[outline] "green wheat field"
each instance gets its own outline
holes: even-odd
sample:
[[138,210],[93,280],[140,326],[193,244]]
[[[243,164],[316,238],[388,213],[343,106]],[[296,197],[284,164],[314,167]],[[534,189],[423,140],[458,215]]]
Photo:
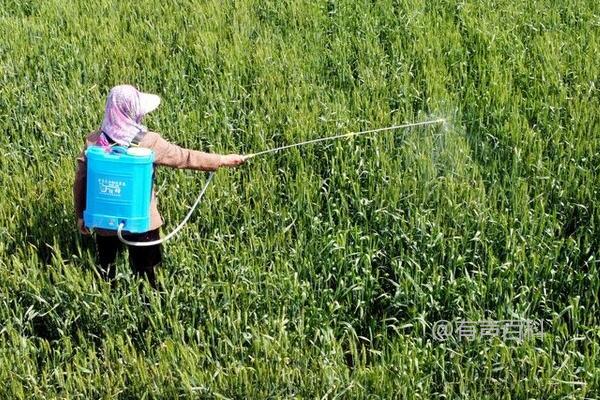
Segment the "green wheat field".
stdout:
[[[461,0],[218,1],[0,0],[0,399],[306,398],[433,399],[594,399],[600,397],[600,2],[592,0],[521,1]],[[76,230],[71,191],[77,157],[86,134],[100,127],[108,89],[123,82],[162,96],[162,104],[143,123],[179,145],[211,152],[248,153],[323,136],[444,117],[447,123],[313,145],[253,159],[239,169],[218,171],[199,208],[183,231],[166,245],[159,275],[163,290],[155,292],[134,278],[125,257],[120,259],[115,289],[94,275],[95,242]],[[204,172],[157,168],[156,185],[166,235],[181,220],[208,176]],[[438,320],[459,321],[542,320],[544,331],[516,340],[500,336],[436,337],[433,327]]]

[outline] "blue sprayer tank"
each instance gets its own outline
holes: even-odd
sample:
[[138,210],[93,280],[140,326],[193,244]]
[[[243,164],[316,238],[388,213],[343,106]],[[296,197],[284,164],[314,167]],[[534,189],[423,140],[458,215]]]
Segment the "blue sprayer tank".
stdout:
[[124,224],[124,230],[134,233],[147,232],[150,227],[150,208],[154,154],[150,149],[138,147],[129,148],[118,146],[108,149],[98,146],[89,146],[85,153],[87,160],[86,207],[84,214],[84,222],[86,227],[116,230],[120,223]]

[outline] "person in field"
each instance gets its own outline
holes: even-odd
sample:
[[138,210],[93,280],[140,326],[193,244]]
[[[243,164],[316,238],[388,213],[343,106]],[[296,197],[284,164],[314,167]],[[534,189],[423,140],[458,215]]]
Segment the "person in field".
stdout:
[[[222,155],[209,153],[183,148],[164,139],[160,134],[150,131],[141,123],[144,116],[158,107],[160,100],[159,96],[141,92],[131,85],[122,85],[111,88],[107,99],[103,121],[100,130],[91,133],[85,139],[85,146],[78,158],[73,190],[74,206],[79,231],[86,236],[92,233],[84,226],[83,215],[86,204],[86,172],[87,168],[85,150],[89,146],[99,146],[108,147],[112,145],[129,146],[133,144],[153,150],[155,154],[155,165],[206,171],[214,171],[221,167],[235,167],[245,162],[244,156],[235,154]],[[115,263],[118,252],[123,251],[123,245],[116,235],[116,231],[95,229],[94,233],[99,271],[100,275],[107,281],[113,281],[116,272]],[[155,268],[162,262],[162,253],[160,244],[147,247],[127,246],[129,251],[129,262],[134,273],[141,277],[145,277],[153,287],[156,287]],[[153,189],[150,206],[151,226],[147,232],[134,234],[130,233],[123,236],[130,241],[153,241],[159,239],[159,232],[163,221],[158,210],[156,196]]]

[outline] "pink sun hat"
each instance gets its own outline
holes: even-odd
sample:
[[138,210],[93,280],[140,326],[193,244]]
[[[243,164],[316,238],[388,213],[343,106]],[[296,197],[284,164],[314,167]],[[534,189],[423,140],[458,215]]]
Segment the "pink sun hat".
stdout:
[[111,89],[107,98],[104,116],[101,128],[102,133],[96,144],[109,147],[112,142],[125,146],[129,146],[136,136],[140,135],[148,131],[147,127],[141,124],[141,121],[144,116],[154,110],[160,105],[161,99],[158,95],[141,92],[131,85],[118,85]]

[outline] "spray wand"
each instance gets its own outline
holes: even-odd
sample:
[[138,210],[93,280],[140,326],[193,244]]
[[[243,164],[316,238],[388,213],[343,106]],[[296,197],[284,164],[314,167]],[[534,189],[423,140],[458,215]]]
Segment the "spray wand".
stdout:
[[392,126],[357,132],[351,132],[343,134],[315,139],[270,149],[246,155],[244,159],[248,159],[265,154],[274,153],[279,151],[310,144],[321,142],[367,134],[377,133],[413,127],[436,124],[445,122],[445,119],[438,119],[421,122],[405,124]]

